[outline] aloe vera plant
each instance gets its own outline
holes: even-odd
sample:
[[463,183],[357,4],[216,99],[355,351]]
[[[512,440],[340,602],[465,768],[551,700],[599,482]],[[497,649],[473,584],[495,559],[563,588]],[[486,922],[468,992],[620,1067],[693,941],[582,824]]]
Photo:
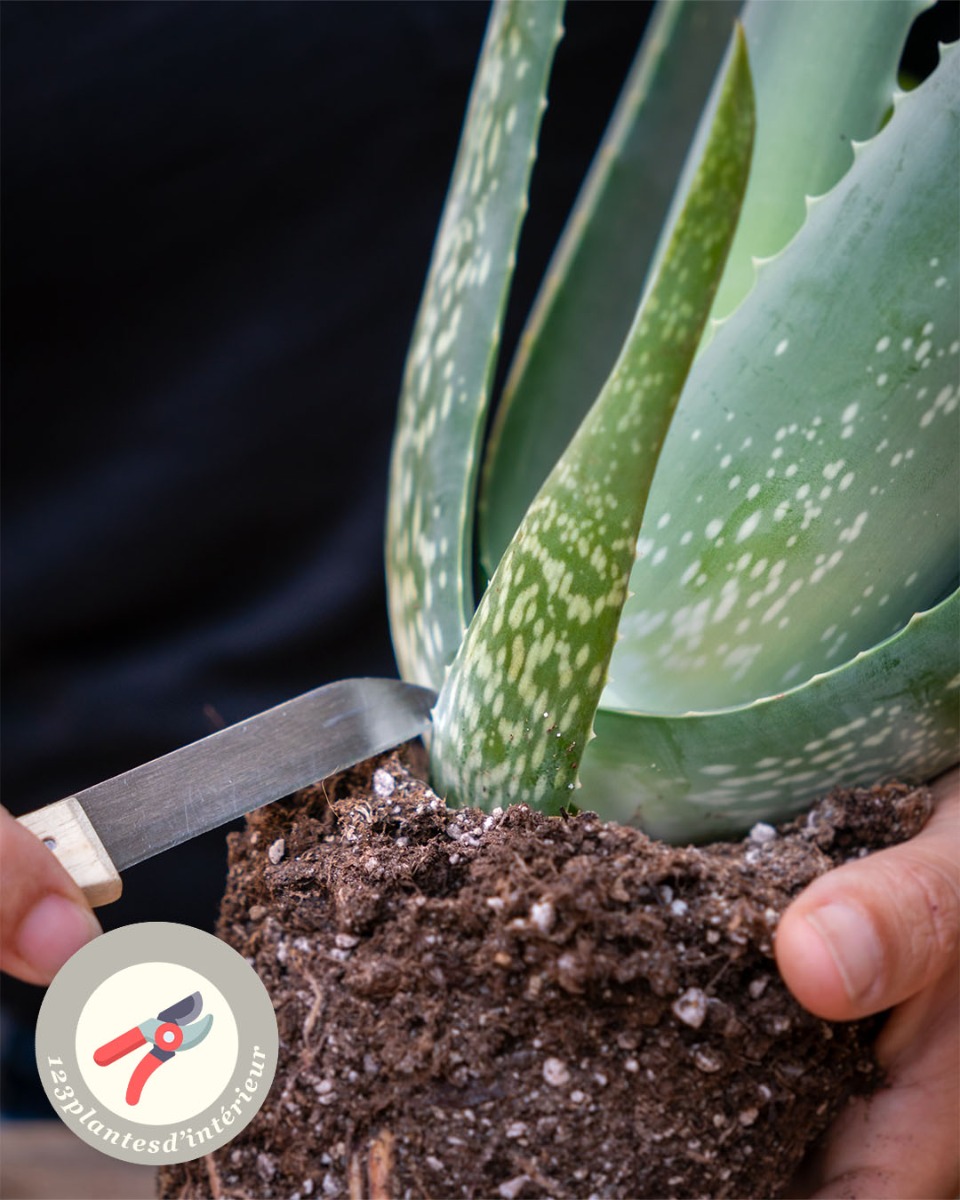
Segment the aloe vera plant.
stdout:
[[[562,11],[558,0],[500,0],[494,5],[406,371],[391,473],[387,555],[391,624],[401,674],[439,690],[429,753],[436,787],[452,801],[490,805],[523,800],[553,812],[572,802],[672,839],[718,836],[793,813],[825,789],[896,775],[918,782],[957,759],[958,338],[960,53],[943,46],[937,70],[914,91],[899,92],[895,75],[908,29],[924,5],[913,0],[764,3],[735,4],[669,0],[658,9],[521,340],[480,464],[503,315]],[[720,66],[709,97],[684,69]]]

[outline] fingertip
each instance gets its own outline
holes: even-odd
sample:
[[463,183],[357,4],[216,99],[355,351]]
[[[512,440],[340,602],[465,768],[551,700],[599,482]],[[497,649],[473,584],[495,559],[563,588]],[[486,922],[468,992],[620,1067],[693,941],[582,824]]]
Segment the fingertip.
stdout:
[[854,1010],[837,960],[822,932],[811,917],[816,910],[809,911],[793,907],[786,912],[780,922],[775,941],[776,960],[782,977],[796,1000],[805,1008],[816,1015],[829,1020],[849,1020],[860,1014]]
[[60,894],[51,893],[39,900],[29,911],[21,922],[16,935],[16,952],[39,982],[48,983],[73,954],[102,932],[98,919],[87,906],[78,904]]

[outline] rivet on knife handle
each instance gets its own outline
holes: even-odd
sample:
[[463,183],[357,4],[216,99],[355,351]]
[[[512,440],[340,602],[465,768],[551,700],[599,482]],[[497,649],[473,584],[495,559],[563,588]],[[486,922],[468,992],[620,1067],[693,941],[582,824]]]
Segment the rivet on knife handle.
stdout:
[[111,903],[120,897],[122,890],[121,878],[92,824],[75,798],[69,797],[18,818],[20,822],[46,844],[81,888],[90,904],[95,907]]

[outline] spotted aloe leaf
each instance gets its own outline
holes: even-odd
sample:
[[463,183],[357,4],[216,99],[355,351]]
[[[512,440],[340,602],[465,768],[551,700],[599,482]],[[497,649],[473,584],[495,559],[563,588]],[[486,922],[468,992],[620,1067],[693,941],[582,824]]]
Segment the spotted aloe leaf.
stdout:
[[[957,759],[958,608],[956,588],[958,359],[957,184],[958,53],[949,48],[931,80],[897,103],[890,123],[845,166],[832,145],[880,125],[913,0],[843,5],[787,1],[747,5],[746,25],[760,85],[758,135],[764,204],[748,203],[728,269],[739,275],[729,316],[702,342],[666,439],[679,363],[643,376],[648,424],[643,438],[604,437],[603,425],[626,421],[644,340],[667,312],[680,229],[671,214],[656,262],[665,267],[594,409],[530,509],[491,583],[442,690],[432,748],[432,767],[440,789],[474,803],[520,798],[555,807],[582,776],[577,802],[674,838],[711,836],[791,813],[830,784],[865,782],[893,773],[919,781]],[[389,565],[392,622],[403,674],[439,685],[471,611],[469,541],[477,443],[527,176],[514,169],[509,187],[474,223],[469,190],[454,184],[444,226],[480,230],[467,257],[479,262],[493,215],[505,204],[511,237],[492,236],[499,291],[469,327],[442,318],[456,307],[438,248],[408,372],[392,480]],[[531,371],[528,364],[564,358],[591,320],[577,313],[577,273],[590,243],[603,242],[603,205],[588,188],[522,349],[514,404],[534,429],[551,419],[538,388],[564,409],[561,424],[583,408],[587,392],[568,399],[552,384],[564,370]],[[811,100],[777,105],[778,55],[801,54],[800,25],[836,20],[874,31],[852,55],[858,84],[840,106],[824,99],[842,65],[830,53],[802,54]],[[497,520],[503,537],[538,479],[514,482],[526,460],[515,452],[503,422],[489,479],[511,481]],[[507,1],[496,7],[478,79],[503,76]],[[460,160],[488,127],[478,83]],[[536,121],[509,142],[515,167],[529,168]],[[702,325],[716,281],[688,304],[684,336]],[[600,521],[591,500],[615,494],[619,529]],[[551,351],[551,312],[565,307],[574,324]],[[744,263],[774,249],[743,297]],[[632,525],[643,520],[625,608]],[[438,377],[483,383],[455,392],[433,386]],[[801,111],[809,118],[799,137],[783,135]],[[686,174],[678,187],[679,205],[694,201]],[[828,194],[803,206],[798,187]],[[536,88],[524,97],[531,114],[543,98]],[[544,31],[541,81],[551,51]],[[610,675],[592,721],[609,656]],[[815,153],[818,132],[832,144]]]
[[956,592],[929,611],[916,614],[901,631],[834,670],[817,675],[795,689],[738,707],[665,716],[603,709],[597,713],[596,733],[582,767],[583,788],[576,798],[611,819],[642,825],[651,835],[670,840],[709,840],[737,834],[759,820],[782,819],[840,783],[870,783],[894,773],[913,782],[927,781],[957,760],[957,637],[960,626],[960,597]]
[[958,615],[957,576],[959,232],[955,217],[960,107],[960,53],[948,47],[935,74],[912,94],[898,97],[892,120],[873,141],[858,147],[853,165],[833,191],[810,205],[806,223],[779,256],[761,267],[754,288],[695,363],[651,490],[636,566],[597,726],[598,737],[585,759],[583,802],[667,836],[703,837],[730,832],[762,816],[787,815],[836,782],[865,782],[894,773],[915,781],[928,778],[957,758]]
[[[656,13],[533,310],[501,398],[487,454],[479,505],[480,556],[487,575],[491,573],[535,493],[600,389],[633,317],[657,243],[674,224],[668,203],[740,4],[696,0],[669,0]],[[753,68],[758,120],[750,179],[738,228],[711,316],[727,315],[753,284],[755,259],[779,252],[804,222],[804,196],[822,194],[835,185],[851,164],[853,139],[867,139],[879,129],[895,91],[897,67],[910,24],[930,0],[801,0],[752,0],[743,7],[743,25]],[[713,109],[709,103],[688,158],[690,175],[700,160]],[[682,178],[673,206],[678,212],[690,181]],[[816,64],[817,86],[811,87],[811,64]]]
[[660,269],[606,385],[528,511],[491,580],[444,685],[434,715],[432,754],[438,785],[448,797],[462,801],[530,800],[554,811],[570,801],[602,691],[635,556],[636,540],[656,462],[702,332],[735,230],[749,170],[754,124],[753,96],[743,35],[736,38],[703,159]]
[[[911,23],[933,0],[776,0],[752,0],[744,6],[743,24],[755,71],[758,112],[756,147],[741,220],[714,305],[713,319],[727,317],[753,286],[755,261],[777,254],[805,222],[805,197],[823,195],[841,179],[851,164],[854,144],[875,135],[892,103],[902,51]],[[698,138],[691,149],[691,169],[697,152]],[[702,136],[706,137],[708,107]],[[685,189],[681,182],[678,203]]]
[[740,7],[739,0],[668,0],[655,11],[574,210],[549,267],[497,407],[480,490],[478,530],[480,562],[490,577],[532,500],[599,393],[633,323],[647,273],[689,146],[730,39],[730,32]]
[[527,188],[545,102],[547,78],[561,31],[562,0],[502,0],[493,10],[472,92],[464,131],[407,362],[391,468],[386,547],[390,619],[398,665],[405,678],[438,688],[473,612],[472,537],[475,485],[480,443],[520,228],[527,205]]
[[780,255],[762,266],[753,289],[696,361],[652,488],[604,707],[671,714],[744,704],[798,685],[886,639],[956,586],[960,224],[956,220],[960,59],[954,48],[922,87],[898,98],[892,119],[873,141],[859,146],[851,169],[830,193],[810,205],[806,223]]

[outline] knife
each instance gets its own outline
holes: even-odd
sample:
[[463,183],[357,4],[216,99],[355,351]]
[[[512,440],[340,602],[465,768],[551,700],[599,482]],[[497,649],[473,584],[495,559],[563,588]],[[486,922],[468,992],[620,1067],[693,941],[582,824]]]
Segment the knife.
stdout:
[[430,689],[395,680],[366,678],[344,680],[325,685],[145,764],[19,818],[21,823],[44,841],[83,890],[92,906],[110,903],[121,895],[120,871],[423,733],[437,697]]

